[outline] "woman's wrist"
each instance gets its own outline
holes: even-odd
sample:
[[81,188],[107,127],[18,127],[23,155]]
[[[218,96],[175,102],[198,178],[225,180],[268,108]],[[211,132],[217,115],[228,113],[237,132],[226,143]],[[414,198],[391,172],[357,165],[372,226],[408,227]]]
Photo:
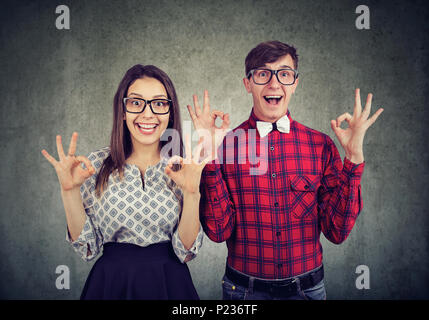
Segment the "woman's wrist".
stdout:
[[61,187],[61,194],[64,195],[62,196],[67,198],[76,197],[78,194],[80,198],[80,186],[77,186],[66,190]]
[[199,188],[196,188],[192,190],[183,190],[183,194],[184,198],[188,198],[198,200],[200,199],[201,195],[199,191]]

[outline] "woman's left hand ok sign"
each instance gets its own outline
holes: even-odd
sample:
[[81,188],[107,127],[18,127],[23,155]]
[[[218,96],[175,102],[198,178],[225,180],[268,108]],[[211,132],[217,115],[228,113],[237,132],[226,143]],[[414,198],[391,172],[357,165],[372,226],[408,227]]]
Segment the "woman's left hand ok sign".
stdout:
[[[363,111],[362,110],[360,95],[360,89],[355,89],[355,103],[353,115],[345,113],[340,116],[335,120],[331,120],[331,127],[345,151],[346,157],[352,162],[356,164],[362,163],[364,161],[363,150],[363,139],[368,128],[376,121],[378,117],[385,109],[380,108],[368,119],[371,110],[372,94],[368,94],[365,107]],[[340,128],[341,124],[344,120],[349,124],[348,128],[344,129]]]

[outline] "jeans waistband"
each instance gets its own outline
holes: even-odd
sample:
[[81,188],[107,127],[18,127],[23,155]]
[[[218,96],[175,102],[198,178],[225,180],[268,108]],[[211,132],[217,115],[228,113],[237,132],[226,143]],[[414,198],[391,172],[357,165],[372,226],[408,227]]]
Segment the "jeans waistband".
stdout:
[[232,268],[227,263],[226,267],[225,274],[230,280],[238,285],[248,288],[251,286],[254,290],[268,292],[274,295],[290,296],[296,294],[300,290],[305,290],[314,286],[322,280],[324,276],[324,270],[322,265],[304,274],[284,279],[276,279],[274,280],[258,278],[244,274]]

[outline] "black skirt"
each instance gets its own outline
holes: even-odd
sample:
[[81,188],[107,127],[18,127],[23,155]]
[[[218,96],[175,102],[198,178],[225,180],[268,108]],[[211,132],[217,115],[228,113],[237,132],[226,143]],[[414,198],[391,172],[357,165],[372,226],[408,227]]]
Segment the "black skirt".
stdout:
[[103,254],[96,262],[90,272],[81,295],[80,300],[99,300],[104,299],[113,300],[128,299],[151,300],[198,300],[199,298],[195,288],[187,265],[180,262],[173,250],[171,242],[158,243],[145,247],[127,243],[116,243],[110,242],[103,245]]

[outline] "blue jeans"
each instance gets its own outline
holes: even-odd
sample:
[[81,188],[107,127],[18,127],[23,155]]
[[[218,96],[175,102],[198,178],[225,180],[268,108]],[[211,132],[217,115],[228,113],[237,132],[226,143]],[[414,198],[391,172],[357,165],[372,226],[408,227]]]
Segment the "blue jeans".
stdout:
[[223,296],[223,300],[326,300],[326,293],[323,279],[317,284],[313,287],[297,292],[297,294],[293,296],[284,297],[278,296],[272,296],[270,293],[261,291],[253,290],[250,285],[248,288],[238,285],[234,283],[224,275],[222,280]]

